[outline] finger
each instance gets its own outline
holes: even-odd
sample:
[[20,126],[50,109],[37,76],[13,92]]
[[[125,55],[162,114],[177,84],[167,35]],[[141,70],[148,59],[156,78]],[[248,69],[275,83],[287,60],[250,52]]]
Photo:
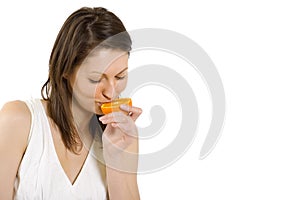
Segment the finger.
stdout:
[[105,131],[102,136],[103,141],[108,142],[112,145],[113,145],[117,143],[119,142],[117,141],[124,141],[124,137],[126,140],[126,134],[122,133],[124,132],[116,131],[112,131],[114,130],[114,126],[113,128],[112,124],[108,124],[107,127],[111,130],[109,131]]
[[131,141],[129,139],[128,140],[124,134],[110,135],[112,134],[103,134],[102,139],[104,143],[109,144],[111,150],[112,147],[115,151],[116,152],[122,151],[128,147],[130,145]]
[[115,112],[117,113],[111,114],[107,114],[104,118],[104,116],[100,118],[101,122],[104,124],[109,124],[114,128],[118,128],[122,130],[122,132],[128,135],[136,137],[136,133],[134,132],[137,132],[135,124],[132,118],[128,116],[126,116],[123,112],[119,113]]
[[123,105],[120,105],[120,109],[128,113],[128,117],[129,115],[134,121],[141,115],[142,111],[142,109],[137,107],[132,107],[125,104],[121,104]]
[[138,133],[137,128],[134,123],[129,124],[127,123],[116,123],[115,126],[116,124],[115,128],[119,128],[123,133],[129,136],[136,138],[138,137]]
[[[127,137],[132,138],[138,138],[138,135],[137,130],[135,126],[127,126],[126,124],[120,123],[110,123],[112,124],[108,124],[107,127],[106,131],[104,131],[104,135],[106,135],[106,137],[110,138],[111,141],[115,142],[123,138],[123,139]],[[117,129],[121,130],[122,131],[117,131]]]
[[128,121],[128,116],[127,116],[122,112],[113,112],[111,113],[110,113],[100,117],[99,119],[103,124],[114,123],[124,123]]

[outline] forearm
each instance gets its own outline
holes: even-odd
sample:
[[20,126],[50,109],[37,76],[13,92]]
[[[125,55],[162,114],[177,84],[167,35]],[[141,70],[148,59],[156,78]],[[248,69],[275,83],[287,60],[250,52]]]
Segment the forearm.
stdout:
[[[108,124],[104,132],[102,137],[103,145],[103,154],[106,165],[106,178],[107,182],[109,199],[112,200],[140,200],[140,198],[137,181],[138,161],[138,154],[139,146],[137,129],[133,121],[138,117],[139,114],[134,114],[130,116],[124,116],[120,115],[114,116],[110,116],[110,113],[101,118],[104,123]],[[133,110],[130,110],[134,113],[138,113]],[[126,123],[121,120],[126,119]],[[118,121],[119,119],[122,123]],[[111,124],[114,123],[114,126]]]
[[135,173],[131,173],[121,172],[108,167],[106,169],[107,181],[109,197],[110,200],[138,200],[140,199],[138,187],[137,182],[137,176]]

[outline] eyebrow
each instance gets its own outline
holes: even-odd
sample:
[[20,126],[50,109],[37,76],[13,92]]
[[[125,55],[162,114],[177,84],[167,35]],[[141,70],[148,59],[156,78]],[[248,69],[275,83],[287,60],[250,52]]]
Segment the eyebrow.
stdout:
[[[125,68],[121,70],[121,71],[116,74],[117,75],[119,75],[128,69],[128,67]],[[101,75],[105,75],[107,74],[96,71],[93,71],[90,73],[95,73]]]
[[118,75],[122,73],[128,69],[128,67],[125,68],[118,73],[116,74]]

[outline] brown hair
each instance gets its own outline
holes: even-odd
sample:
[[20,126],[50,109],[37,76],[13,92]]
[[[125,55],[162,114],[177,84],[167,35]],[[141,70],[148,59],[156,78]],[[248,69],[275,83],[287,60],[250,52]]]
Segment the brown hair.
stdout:
[[[93,8],[83,7],[70,15],[63,25],[57,37],[52,50],[49,62],[49,74],[48,79],[42,87],[41,91],[43,99],[48,101],[47,108],[49,115],[58,127],[61,133],[63,142],[68,149],[74,152],[77,144],[76,140],[77,132],[76,128],[74,124],[70,105],[72,100],[72,89],[69,78],[71,74],[75,72],[76,67],[80,65],[92,50],[101,44],[105,48],[120,49],[129,52],[131,49],[131,39],[120,19],[116,15],[104,8],[99,7]],[[111,39],[114,35],[118,35],[115,39]]]

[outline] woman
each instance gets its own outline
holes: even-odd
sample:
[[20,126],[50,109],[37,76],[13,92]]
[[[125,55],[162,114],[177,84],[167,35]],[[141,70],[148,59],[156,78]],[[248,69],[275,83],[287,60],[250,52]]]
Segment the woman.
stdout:
[[15,101],[6,103],[0,113],[0,199],[103,199],[130,200],[139,199],[139,195],[136,176],[138,145],[137,129],[134,122],[142,112],[140,108],[122,105],[119,112],[103,115],[99,107],[104,103],[117,99],[126,86],[128,69],[128,58],[131,47],[131,40],[125,28],[119,18],[112,13],[103,8],[81,8],[69,16],[59,32],[52,51],[49,63],[49,77],[42,89],[43,100],[38,99],[27,101]]

